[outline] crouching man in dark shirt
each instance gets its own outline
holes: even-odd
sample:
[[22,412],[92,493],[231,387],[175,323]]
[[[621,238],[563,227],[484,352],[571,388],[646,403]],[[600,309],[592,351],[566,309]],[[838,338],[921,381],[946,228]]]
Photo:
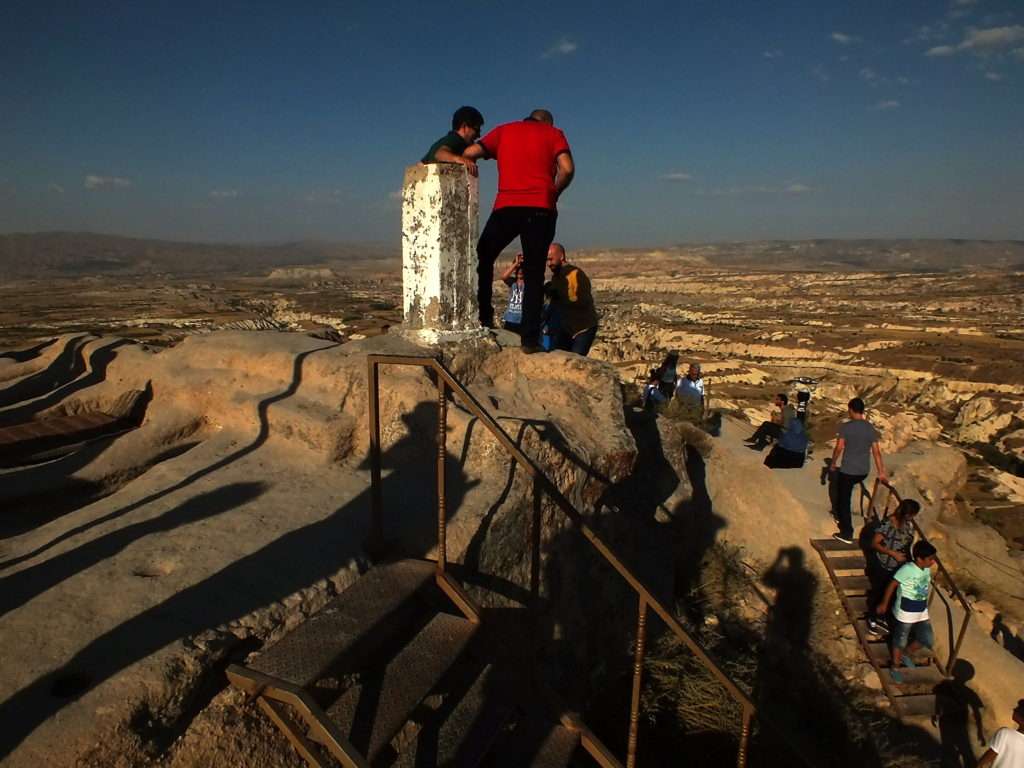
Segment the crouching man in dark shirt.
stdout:
[[452,119],[452,130],[434,143],[420,161],[427,164],[438,162],[463,164],[471,175],[478,176],[478,169],[474,159],[463,157],[464,151],[479,138],[484,121],[482,114],[472,106],[462,106],[454,112]]
[[558,309],[561,321],[560,333],[556,342],[556,348],[586,356],[596,337],[598,326],[598,319],[589,279],[581,269],[567,262],[564,246],[559,243],[552,243],[548,249],[547,264],[552,273],[552,278],[545,287],[545,292]]

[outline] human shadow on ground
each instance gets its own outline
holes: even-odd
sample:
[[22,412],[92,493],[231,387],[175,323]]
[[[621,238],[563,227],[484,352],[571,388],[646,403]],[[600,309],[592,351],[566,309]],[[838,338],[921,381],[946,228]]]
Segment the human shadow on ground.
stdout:
[[11,350],[6,352],[0,353],[0,359],[9,359],[17,363],[23,363],[40,356],[42,351],[56,343],[58,339],[56,337],[44,341],[26,349],[16,350]]
[[[116,357],[118,348],[137,343],[128,339],[118,339],[97,347],[89,357],[88,374],[79,375],[54,389],[48,390],[45,395],[19,406],[8,408],[0,412],[0,427],[9,426],[29,421],[38,414],[58,404],[74,394],[100,383],[105,380],[107,367]],[[24,398],[12,402],[20,402]]]
[[975,671],[973,664],[961,658],[954,663],[950,677],[937,685],[934,690],[936,698],[935,713],[931,722],[939,728],[942,753],[942,768],[975,768],[977,762],[971,741],[970,728],[973,724],[978,745],[985,745],[981,711],[983,705],[979,696],[966,684],[974,677]]
[[60,352],[46,368],[17,381],[0,390],[0,408],[44,395],[72,381],[82,374],[87,369],[82,351],[86,343],[96,338],[86,334],[69,337]]
[[998,613],[994,616],[990,637],[994,640],[1006,650],[1020,660],[1024,661],[1024,640],[1019,636],[1014,634],[1007,626],[1004,621],[1002,613]]
[[[44,721],[121,671],[172,643],[212,628],[221,627],[336,574],[347,563],[366,559],[361,547],[369,530],[370,492],[367,488],[315,523],[291,531],[129,619],[88,643],[62,665],[31,683],[0,704],[0,761],[9,754]],[[436,404],[424,402],[402,417],[409,432],[382,455],[383,468],[391,470],[384,480],[385,532],[399,533],[402,543],[422,542],[421,555],[436,543],[436,518],[422,502],[425,485],[433,475],[434,462],[425,460],[424,444],[435,446]],[[452,459],[448,498],[449,518],[454,518],[459,512],[468,483]],[[422,425],[434,421],[435,431],[423,434]],[[82,681],[70,689],[61,682],[68,679]],[[224,460],[203,471],[204,475],[225,464]],[[417,498],[419,504],[402,503]]]

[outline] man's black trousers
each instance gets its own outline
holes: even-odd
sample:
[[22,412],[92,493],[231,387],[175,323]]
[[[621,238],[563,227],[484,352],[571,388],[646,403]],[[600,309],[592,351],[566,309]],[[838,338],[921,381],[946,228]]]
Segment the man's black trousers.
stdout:
[[845,538],[852,538],[854,533],[852,521],[851,497],[855,486],[865,479],[867,475],[848,475],[839,470],[837,481],[837,506],[836,513],[838,518],[839,534]]
[[531,207],[503,207],[492,212],[480,237],[477,248],[478,262],[478,302],[480,323],[487,327],[494,327],[494,311],[492,299],[494,264],[502,250],[519,236],[523,254],[522,266],[524,279],[523,312],[520,332],[523,345],[537,345],[539,341],[545,269],[548,249],[554,238],[557,213],[550,209]]

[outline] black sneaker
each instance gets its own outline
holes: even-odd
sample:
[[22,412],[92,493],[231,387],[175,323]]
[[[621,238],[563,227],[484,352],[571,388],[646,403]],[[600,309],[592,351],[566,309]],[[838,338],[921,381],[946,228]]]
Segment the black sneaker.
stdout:
[[531,354],[541,353],[545,352],[544,348],[538,345],[534,344],[526,344],[521,346],[521,352],[528,355]]
[[888,627],[881,621],[874,618],[868,618],[866,621],[867,628],[869,633],[874,636],[881,636],[889,632]]
[[832,538],[836,540],[849,545],[853,545],[855,543],[853,539],[851,534],[847,535],[838,532],[833,534]]

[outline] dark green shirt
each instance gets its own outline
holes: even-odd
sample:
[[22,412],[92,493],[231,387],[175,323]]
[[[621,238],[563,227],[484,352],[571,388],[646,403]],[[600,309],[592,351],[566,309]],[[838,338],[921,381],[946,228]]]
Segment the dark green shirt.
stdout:
[[455,155],[461,156],[468,146],[467,142],[456,132],[452,131],[447,134],[435,142],[421,160],[424,163],[432,163],[436,162],[435,155],[438,149],[443,147],[448,149]]

